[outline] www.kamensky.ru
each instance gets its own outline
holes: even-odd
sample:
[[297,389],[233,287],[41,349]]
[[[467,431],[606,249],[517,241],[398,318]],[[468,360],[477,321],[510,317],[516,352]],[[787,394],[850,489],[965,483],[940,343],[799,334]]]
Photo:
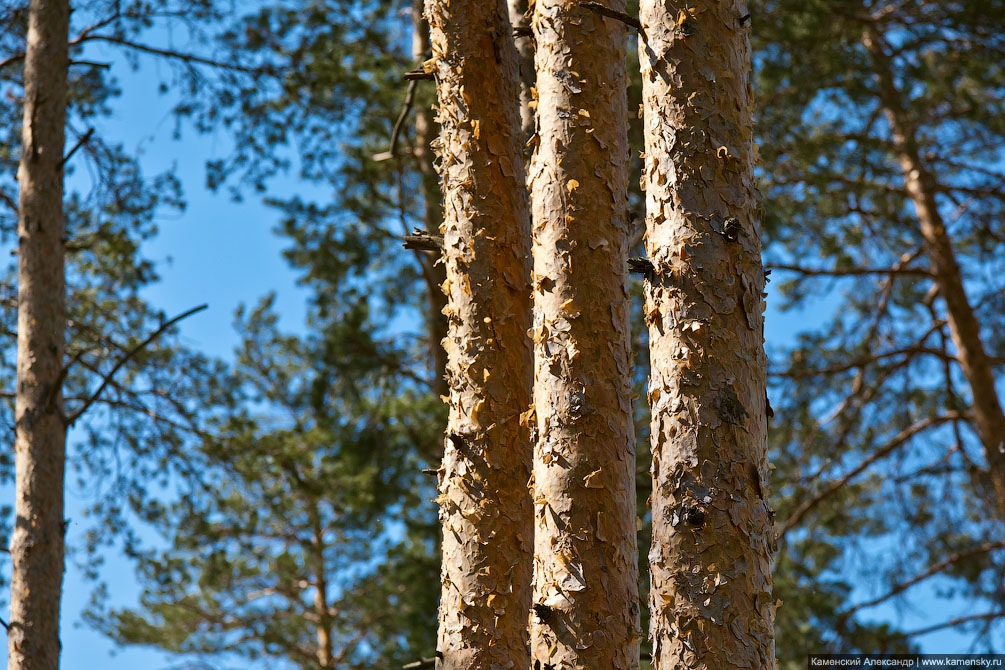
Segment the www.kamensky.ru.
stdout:
[[856,668],[879,668],[904,669],[924,667],[929,668],[995,668],[1005,666],[1005,655],[995,654],[814,654],[808,656],[808,668],[840,668],[844,670],[852,670]]

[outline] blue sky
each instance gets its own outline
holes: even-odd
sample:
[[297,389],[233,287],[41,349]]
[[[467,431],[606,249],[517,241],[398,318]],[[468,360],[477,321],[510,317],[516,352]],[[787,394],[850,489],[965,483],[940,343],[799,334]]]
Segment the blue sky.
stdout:
[[[206,301],[211,308],[183,322],[179,328],[188,345],[214,356],[229,358],[237,340],[231,325],[234,310],[240,303],[252,303],[271,290],[277,293],[277,308],[285,328],[295,331],[303,326],[305,292],[295,285],[296,278],[279,254],[284,243],[271,232],[277,215],[252,197],[239,204],[204,189],[204,162],[228,152],[226,137],[206,137],[187,130],[181,142],[171,139],[174,123],[168,112],[172,100],[157,93],[156,67],[144,58],[141,70],[133,73],[111,49],[96,47],[90,55],[97,60],[113,61],[124,94],[115,104],[115,115],[103,123],[102,133],[142,153],[144,169],[149,174],[175,166],[184,184],[188,207],[182,215],[160,221],[160,234],[145,246],[146,256],[158,262],[162,281],[146,291],[146,298],[169,314],[179,313]],[[84,580],[70,557],[68,561],[63,608],[63,667],[67,670],[91,670],[97,666],[121,670],[161,668],[172,661],[163,653],[140,649],[116,650],[104,637],[79,623],[81,610],[86,605],[92,585]],[[103,570],[114,604],[135,605],[138,591],[129,562],[110,553]],[[794,333],[820,319],[823,313],[779,313],[769,307],[766,332],[769,345],[790,341]],[[903,612],[905,626],[913,629],[931,621],[932,599],[921,596],[914,611]],[[947,632],[925,637],[926,649],[933,651],[959,650],[960,636]],[[74,518],[85,503],[81,492],[69,487],[67,494],[67,517]],[[274,188],[305,189],[291,180],[274,182]],[[71,524],[70,541],[79,540],[81,526]],[[893,609],[876,609],[878,616],[894,616]],[[939,612],[938,620],[952,616],[952,612]]]

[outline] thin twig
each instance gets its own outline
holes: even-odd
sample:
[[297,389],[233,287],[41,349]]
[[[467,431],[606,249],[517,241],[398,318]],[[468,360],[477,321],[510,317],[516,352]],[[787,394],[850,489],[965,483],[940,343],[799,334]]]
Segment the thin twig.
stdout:
[[182,320],[208,308],[208,304],[204,304],[187,311],[167,321],[140,343],[125,353],[105,376],[96,391],[84,402],[83,406],[72,415],[66,419],[66,425],[71,426],[97,401],[101,394],[111,381],[113,377],[127,362],[151,343],[172,326]]
[[579,2],[581,7],[588,10],[609,18],[617,20],[628,26],[633,28],[641,33],[645,33],[640,20],[624,12],[610,8],[599,2],[589,1]]
[[838,268],[834,269],[814,268],[808,268],[800,266],[784,264],[767,264],[766,268],[772,270],[790,271],[807,276],[827,276],[840,277],[874,275],[908,275],[933,276],[929,270],[918,268],[903,268],[899,267],[883,268]]
[[60,164],[60,168],[64,167],[65,165],[80,148],[88,143],[95,132],[95,128],[91,127],[80,137],[75,145],[63,159]]
[[73,60],[69,62],[69,66],[87,66],[96,68],[101,69],[110,69],[112,63],[80,60]]
[[146,53],[183,61],[187,63],[194,63],[222,69],[256,75],[263,74],[268,68],[258,68],[245,66],[213,60],[192,54],[182,53],[150,46],[108,35],[90,34],[92,35],[83,35],[69,43],[73,46],[91,40],[103,41]]

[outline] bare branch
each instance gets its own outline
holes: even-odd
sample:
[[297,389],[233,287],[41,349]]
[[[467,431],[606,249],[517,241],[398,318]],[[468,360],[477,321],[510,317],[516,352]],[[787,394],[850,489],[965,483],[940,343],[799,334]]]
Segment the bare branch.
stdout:
[[765,269],[788,271],[798,273],[805,276],[823,276],[842,277],[876,275],[911,275],[932,277],[932,273],[928,270],[920,268],[904,268],[900,267],[882,268],[842,268],[838,269],[808,268],[800,266],[784,264],[767,264]]
[[583,1],[579,3],[583,8],[609,18],[619,21],[632,28],[644,34],[644,30],[640,20],[624,12],[610,8],[599,2],[591,1]]
[[0,199],[12,209],[17,214],[19,210],[17,203],[5,193],[2,191],[0,191]]
[[1005,611],[999,611],[963,616],[954,618],[942,623],[933,625],[928,627],[909,632],[902,634],[906,637],[910,637],[919,636],[971,622],[978,621],[990,621],[999,618],[1005,617]]
[[403,78],[408,81],[435,80],[435,73],[427,72],[422,69],[417,69],[404,73]]
[[443,237],[438,235],[434,235],[424,231],[417,230],[412,234],[403,237],[403,244],[404,248],[413,250],[428,251],[439,253],[442,251]]
[[405,100],[393,128],[388,152],[372,156],[374,161],[381,161],[395,158],[397,155],[397,147],[401,131],[414,103],[415,94],[417,87],[417,80],[412,80],[409,84]]
[[74,414],[66,418],[66,425],[71,426],[97,401],[116,373],[131,359],[155,340],[172,326],[182,320],[208,308],[208,304],[204,304],[187,311],[165,322],[145,339],[123,355],[105,376],[97,389]]

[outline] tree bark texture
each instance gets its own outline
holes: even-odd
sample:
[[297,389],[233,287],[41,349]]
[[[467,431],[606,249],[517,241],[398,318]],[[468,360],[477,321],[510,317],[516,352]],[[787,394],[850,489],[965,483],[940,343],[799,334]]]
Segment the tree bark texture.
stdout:
[[645,35],[640,41],[644,105],[647,250],[655,268],[647,280],[645,310],[650,332],[653,542],[650,553],[653,669],[774,668],[771,558],[775,542],[774,524],[766,497],[766,358],[763,345],[764,280],[753,168],[749,42],[739,18],[746,13],[739,0],[699,0],[688,3],[642,0],[640,16]]
[[993,369],[983,344],[979,323],[966,293],[960,268],[935,196],[937,189],[935,177],[922,160],[914,127],[904,107],[902,96],[894,78],[892,64],[880,34],[870,27],[863,35],[863,43],[871,56],[879,86],[880,101],[891,128],[894,145],[908,195],[915,209],[926,251],[939,292],[946,304],[946,319],[956,351],[956,356],[971,391],[974,424],[988,461],[997,514],[1001,519],[1005,519],[1005,415],[995,384]]
[[18,338],[15,453],[16,475],[15,523],[10,546],[12,565],[8,668],[20,670],[53,670],[58,668],[60,651],[59,620],[64,558],[63,497],[66,429],[63,416],[61,391],[66,321],[63,236],[63,156],[66,110],[69,4],[66,0],[30,0],[24,72],[24,106],[22,154],[19,167]]
[[536,0],[533,19],[536,47],[538,141],[530,180],[533,208],[535,385],[534,390],[537,437],[534,459],[535,544],[534,609],[531,624],[532,668],[636,669],[639,651],[634,436],[631,411],[629,330],[627,187],[628,170],[626,72],[626,26],[593,13],[568,0]]
[[[445,269],[436,256],[418,254],[428,299],[427,330],[433,389],[438,396],[446,397],[449,391],[446,379],[447,356],[442,341],[447,335],[447,321],[443,311],[446,305],[446,299],[440,288],[445,278]],[[431,146],[438,133],[431,109],[420,103],[416,108],[414,130],[414,156],[416,168],[420,177],[425,231],[433,232],[439,230],[442,219],[441,194],[439,177],[434,166],[435,156]],[[431,54],[429,27],[424,17],[424,0],[412,0],[411,8],[413,56],[419,64],[430,58]],[[438,459],[442,454],[435,453],[433,457]]]
[[427,0],[437,83],[440,135],[440,169],[445,199],[445,215],[442,229],[448,335],[446,339],[449,415],[444,457],[439,474],[439,501],[442,527],[442,579],[438,639],[441,670],[487,670],[529,667],[527,625],[531,602],[533,511],[528,488],[532,454],[529,428],[520,422],[531,401],[532,373],[530,263],[530,208],[523,163],[519,103],[518,61],[505,0]]

